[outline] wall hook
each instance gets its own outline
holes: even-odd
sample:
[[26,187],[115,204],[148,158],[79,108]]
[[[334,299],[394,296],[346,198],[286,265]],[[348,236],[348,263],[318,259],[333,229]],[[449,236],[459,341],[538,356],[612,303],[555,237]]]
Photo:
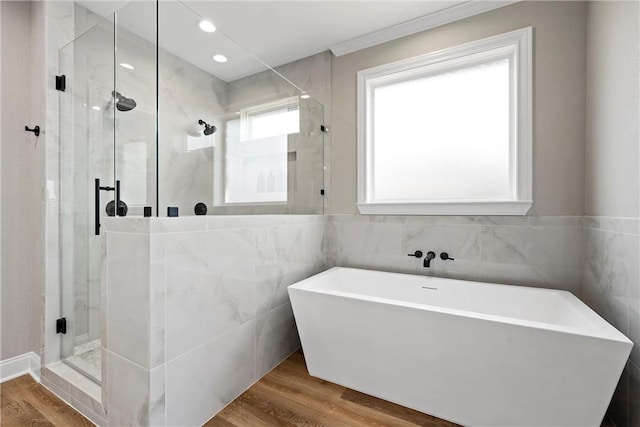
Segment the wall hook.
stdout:
[[33,132],[34,133],[36,137],[40,135],[40,128],[37,124],[33,129],[29,129],[29,127],[27,126],[25,126],[25,131]]

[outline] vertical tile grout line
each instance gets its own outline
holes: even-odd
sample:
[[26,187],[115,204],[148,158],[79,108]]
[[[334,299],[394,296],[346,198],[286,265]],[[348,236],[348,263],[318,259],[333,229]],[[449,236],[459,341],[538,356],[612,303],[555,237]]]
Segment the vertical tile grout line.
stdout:
[[103,268],[105,269],[104,298],[103,305],[104,309],[103,320],[104,329],[101,355],[104,359],[102,365],[105,372],[101,372],[101,388],[104,387],[101,391],[102,404],[105,415],[105,421],[108,425],[108,404],[109,400],[108,391],[109,380],[108,382],[109,364],[108,347],[109,343],[108,338],[108,333],[109,329],[108,322],[108,318],[109,308],[108,304],[109,286],[109,248],[108,241],[109,231],[106,231],[104,238],[104,254]]
[[248,227],[249,231],[251,232],[254,245],[254,249],[256,253],[254,257],[253,268],[253,275],[252,279],[253,283],[254,303],[254,311],[253,334],[253,372],[252,379],[256,382],[257,374],[257,362],[258,358],[257,331],[258,305],[258,288],[256,259],[258,258],[258,234],[255,227]]
[[163,290],[164,288],[163,297],[163,317],[164,321],[163,328],[163,344],[164,348],[163,363],[163,374],[164,378],[163,381],[164,403],[164,425],[168,425],[167,416],[167,410],[168,406],[167,399],[167,337],[166,329],[167,331],[167,247],[167,233],[163,237],[164,244],[163,251]]
[[148,235],[143,235],[146,239],[146,252],[148,260],[147,283],[146,285],[147,289],[147,346],[146,344],[147,352],[146,358],[147,368],[147,386],[149,391],[148,396],[147,415],[150,426],[151,424],[151,419],[152,407],[151,403],[152,395],[152,373],[152,344],[153,338],[152,333],[153,325],[152,320],[153,290],[154,286],[153,273],[154,268],[153,255],[153,246],[158,243],[153,239],[153,235],[150,230]]

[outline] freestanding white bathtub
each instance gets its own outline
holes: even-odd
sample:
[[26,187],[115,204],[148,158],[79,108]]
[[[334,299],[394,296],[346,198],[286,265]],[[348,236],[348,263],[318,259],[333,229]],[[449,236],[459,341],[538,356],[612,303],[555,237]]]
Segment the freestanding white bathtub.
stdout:
[[599,426],[601,422],[632,347],[631,341],[568,292],[336,267],[288,287],[308,369],[311,375],[463,425],[479,426]]

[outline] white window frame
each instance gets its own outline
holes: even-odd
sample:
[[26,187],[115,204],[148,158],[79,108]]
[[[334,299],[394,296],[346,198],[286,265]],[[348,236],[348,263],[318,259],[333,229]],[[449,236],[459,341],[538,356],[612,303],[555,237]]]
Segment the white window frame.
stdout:
[[[216,167],[214,173],[215,187],[214,196],[214,205],[220,207],[255,206],[287,206],[290,202],[291,192],[288,187],[286,200],[274,201],[263,201],[231,202],[227,201],[227,174],[228,168],[226,162],[227,141],[225,136],[221,142],[221,149],[215,160]],[[240,142],[245,141],[251,137],[251,119],[255,116],[277,110],[294,106],[300,111],[300,104],[298,96],[294,96],[269,102],[263,104],[240,108],[238,117],[231,118],[227,121],[235,120],[239,120]]]
[[240,137],[241,141],[252,139],[252,119],[257,116],[263,115],[263,114],[284,109],[290,110],[289,109],[294,106],[296,110],[300,111],[299,100],[298,95],[293,97],[290,97],[255,106],[244,108],[240,110],[241,130],[241,135]]
[[[533,30],[531,26],[522,29],[384,65],[357,72],[357,167],[357,206],[361,214],[451,215],[526,215],[532,204],[532,78]],[[376,88],[409,79],[472,65],[492,59],[510,58],[510,78],[512,87],[510,99],[510,127],[511,181],[512,197],[507,199],[473,200],[458,199],[414,201],[373,201],[374,137],[374,92]],[[430,185],[427,183],[417,183],[417,185]]]

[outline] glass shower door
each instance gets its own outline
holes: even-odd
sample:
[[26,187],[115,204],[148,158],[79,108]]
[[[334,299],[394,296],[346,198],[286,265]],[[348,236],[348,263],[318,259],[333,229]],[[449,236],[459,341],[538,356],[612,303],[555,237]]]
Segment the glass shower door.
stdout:
[[126,216],[144,216],[144,207],[150,207],[153,216],[157,216],[157,159],[156,110],[157,106],[156,33],[156,2],[146,1],[132,1],[116,12],[115,61],[116,124],[115,129],[115,168],[116,178],[121,184],[121,197],[122,207],[126,206]]
[[101,235],[96,235],[96,207],[99,219],[105,216],[108,207],[113,208],[114,191],[100,191],[100,204],[96,206],[95,182],[98,178],[102,187],[115,187],[114,142],[115,106],[113,93],[114,83],[114,24],[105,20],[60,50],[60,74],[64,76],[66,88],[60,94],[60,192],[59,196],[60,216],[60,251],[61,305],[62,315],[66,321],[66,333],[62,335],[61,348],[61,359],[96,382],[101,383],[101,342],[102,266],[105,250],[105,242]]

